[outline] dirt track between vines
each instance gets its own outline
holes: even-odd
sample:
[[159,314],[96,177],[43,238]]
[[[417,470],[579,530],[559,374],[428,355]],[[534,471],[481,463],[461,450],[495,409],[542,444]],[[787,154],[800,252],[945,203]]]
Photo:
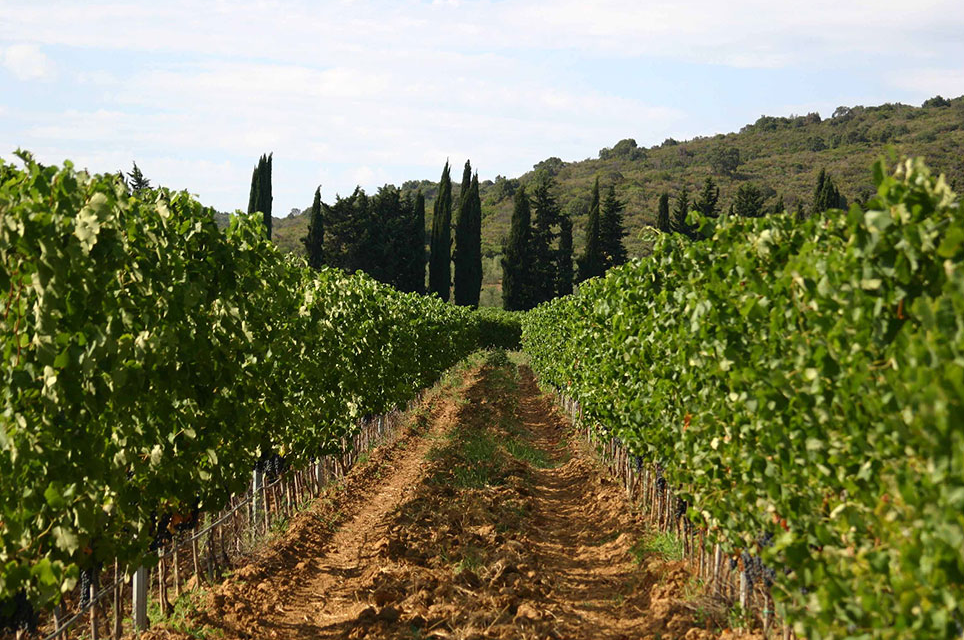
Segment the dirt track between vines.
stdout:
[[690,577],[683,565],[650,554],[638,561],[630,551],[646,532],[620,489],[595,462],[548,397],[541,394],[528,368],[486,365],[463,371],[458,383],[430,395],[398,442],[373,451],[368,460],[294,519],[283,536],[229,578],[205,592],[187,621],[151,630],[148,638],[190,637],[174,627],[227,638],[306,638],[583,639],[678,638],[688,640],[724,637],[694,602]]

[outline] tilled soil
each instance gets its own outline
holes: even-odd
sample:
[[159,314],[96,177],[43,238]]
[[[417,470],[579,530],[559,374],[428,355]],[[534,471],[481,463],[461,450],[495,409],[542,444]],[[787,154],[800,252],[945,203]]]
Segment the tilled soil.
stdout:
[[[422,410],[422,428],[414,426],[395,444],[380,449],[307,511],[294,518],[285,536],[226,581],[211,588],[190,622],[193,632],[231,638],[587,639],[674,638],[693,640],[731,636],[707,617],[687,569],[681,564],[630,552],[647,531],[618,486],[607,477],[536,384],[529,369],[490,363],[466,373],[457,392],[437,393]],[[167,627],[149,632],[152,638],[187,637]]]

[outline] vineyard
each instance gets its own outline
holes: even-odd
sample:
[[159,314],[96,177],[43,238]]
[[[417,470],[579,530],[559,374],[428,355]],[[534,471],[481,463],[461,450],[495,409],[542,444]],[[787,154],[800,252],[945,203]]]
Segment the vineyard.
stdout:
[[891,178],[881,162],[874,167],[877,195],[864,210],[831,211],[801,223],[786,215],[750,220],[700,220],[710,241],[690,243],[676,236],[659,239],[652,257],[609,272],[605,278],[584,284],[576,295],[548,303],[524,317],[523,345],[541,379],[579,402],[583,417],[630,449],[638,465],[651,464],[678,493],[689,519],[738,561],[748,580],[770,586],[780,616],[793,621],[798,635],[809,638],[959,638],[964,624],[964,264],[964,214],[954,193],[919,161],[906,161]]
[[[877,196],[864,206],[810,217],[704,218],[690,214],[705,241],[661,234],[651,255],[582,283],[577,292],[520,315],[459,307],[328,268],[310,270],[301,258],[282,254],[265,238],[259,215],[235,216],[226,230],[190,195],[161,189],[134,196],[118,177],[42,165],[22,153],[23,169],[0,163],[0,338],[4,383],[0,428],[0,621],[16,631],[75,591],[82,577],[114,564],[123,575],[152,562],[159,546],[234,503],[263,471],[319,469],[325,457],[351,454],[362,424],[406,406],[479,348],[514,349],[519,342],[541,386],[554,390],[591,441],[607,445],[627,473],[646,473],[688,533],[724,553],[730,567],[775,604],[773,615],[804,638],[960,638],[964,630],[964,215],[956,195],[918,159],[873,167]],[[330,563],[358,584],[319,570],[305,581],[356,600],[330,616],[395,637],[407,628],[449,629],[450,634],[412,637],[512,637],[514,627],[584,638],[581,623],[607,630],[597,637],[703,637],[711,621],[684,610],[679,566],[653,565],[653,580],[635,579],[627,536],[643,535],[632,503],[601,479],[540,398],[532,376],[492,355],[462,386],[462,401],[436,399],[429,426],[411,436],[413,453],[398,452],[356,487],[354,528],[312,534],[318,567]],[[208,622],[240,616],[229,637],[270,618],[299,638],[357,628],[328,626],[309,605],[276,602],[290,582],[267,587],[217,587]],[[397,561],[392,573],[364,573],[363,552]],[[244,621],[248,605],[227,612],[225,598],[263,604],[263,614]],[[320,540],[334,536],[352,550],[323,555]],[[606,601],[571,576],[616,572],[592,583]],[[371,541],[365,522],[385,529],[384,546]],[[360,609],[358,593],[372,595],[380,610]],[[450,555],[459,562],[454,585],[444,575]],[[311,573],[306,559],[278,575]],[[655,587],[671,575],[672,598]],[[307,518],[292,529],[296,538],[312,526]],[[384,471],[388,494],[373,488]],[[487,613],[468,611],[481,597]],[[661,597],[669,614],[653,614]]]
[[287,466],[304,466],[327,453],[341,453],[342,439],[364,418],[402,406],[472,350],[512,338],[497,314],[475,312],[413,294],[401,294],[362,275],[347,276],[334,270],[310,271],[301,260],[284,256],[265,238],[258,219],[238,216],[227,231],[218,230],[213,213],[185,194],[160,190],[148,202],[130,194],[118,176],[92,176],[71,167],[43,167],[23,154],[24,170],[0,164],[0,293],[3,406],[0,422],[0,564],[0,598],[7,616],[23,615],[24,598],[36,607],[49,606],[74,587],[83,572],[117,560],[124,571],[131,570],[178,525],[192,527],[200,511],[216,512],[251,481],[252,470],[282,456]]

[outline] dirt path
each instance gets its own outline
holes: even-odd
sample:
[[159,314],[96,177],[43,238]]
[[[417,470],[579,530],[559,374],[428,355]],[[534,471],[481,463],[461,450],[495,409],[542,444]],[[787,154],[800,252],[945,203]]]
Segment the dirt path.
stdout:
[[[449,638],[463,640],[486,638],[701,639],[719,637],[688,592],[693,585],[683,566],[641,551],[647,533],[616,484],[605,477],[548,398],[541,394],[528,368],[517,369],[498,358],[464,374],[458,388],[440,392],[422,411],[421,428],[412,430],[393,446],[377,450],[337,488],[293,520],[286,535],[262,556],[213,589],[181,626],[182,631],[203,635],[213,631],[226,638]],[[171,626],[151,633],[153,637],[184,637]]]

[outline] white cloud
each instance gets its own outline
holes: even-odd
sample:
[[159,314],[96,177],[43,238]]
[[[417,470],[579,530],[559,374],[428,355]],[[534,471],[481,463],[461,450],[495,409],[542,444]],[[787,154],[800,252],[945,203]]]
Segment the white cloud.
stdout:
[[340,3],[238,1],[200,4],[183,0],[148,5],[92,2],[15,0],[6,3],[0,39],[14,39],[27,32],[36,42],[125,50],[186,52],[222,56],[238,55],[290,63],[307,61],[323,67],[348,58],[387,59],[413,51],[570,50],[624,57],[655,55],[670,59],[745,67],[771,67],[856,53],[892,55],[896,50],[908,57],[942,56],[933,49],[959,48],[964,21],[964,6],[957,0],[847,0],[811,0],[803,11],[797,3],[764,0],[680,0],[674,1],[598,0],[588,5],[582,0],[478,0],[471,2],[364,1]]
[[928,68],[907,71],[900,74],[896,74],[893,80],[893,84],[898,87],[916,92],[923,97],[932,97],[939,94],[945,97],[954,97],[964,94],[964,68],[950,69],[941,69]]
[[[136,159],[153,180],[191,190],[222,210],[245,204],[252,163],[262,152],[275,151],[275,207],[305,206],[320,175],[326,196],[349,193],[359,181],[369,190],[384,182],[437,176],[446,156],[458,166],[468,156],[485,176],[517,175],[551,154],[568,160],[592,156],[601,148],[631,135],[642,145],[708,131],[692,111],[717,109],[703,104],[685,114],[656,92],[647,97],[627,67],[674,65],[667,74],[694,63],[747,69],[836,69],[862,59],[903,59],[924,70],[913,76],[884,67],[865,70],[884,84],[927,93],[964,94],[959,61],[964,58],[964,5],[958,0],[809,0],[807,7],[768,0],[598,0],[587,5],[583,0],[362,0],[334,2],[251,0],[145,3],[98,0],[1,0],[0,43],[31,41],[0,48],[0,60],[6,67],[12,50],[19,73],[46,78],[54,68],[41,46],[64,68],[71,68],[52,53],[82,49],[100,64],[70,74],[71,89],[46,105],[6,103],[17,115],[16,124],[0,125],[0,135],[19,146],[54,151],[96,167],[113,170]],[[770,103],[812,104],[840,95],[805,90]],[[586,75],[604,75],[613,60],[623,63],[610,88]],[[569,76],[566,59],[578,59],[582,69]],[[869,104],[855,88],[853,102]]]
[[38,46],[31,44],[14,44],[1,51],[3,66],[21,80],[32,80],[50,77],[53,72],[53,66],[47,56],[42,52]]

